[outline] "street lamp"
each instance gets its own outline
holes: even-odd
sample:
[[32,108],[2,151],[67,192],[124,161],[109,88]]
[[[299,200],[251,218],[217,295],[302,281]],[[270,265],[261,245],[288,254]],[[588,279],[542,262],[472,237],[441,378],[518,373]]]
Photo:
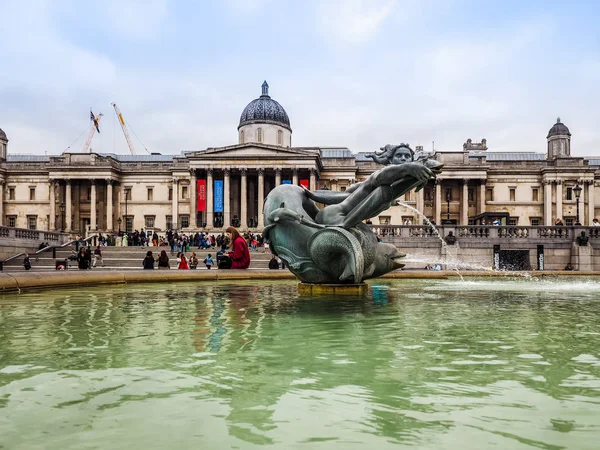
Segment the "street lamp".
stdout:
[[64,232],[65,228],[65,202],[61,203],[59,207],[61,214],[61,232]]
[[581,194],[582,188],[578,183],[573,190],[574,193],[576,198],[576,221],[575,225],[581,225],[579,218],[579,199]]
[[452,199],[451,190],[447,188],[446,193],[447,211],[447,224],[450,224],[450,203]]

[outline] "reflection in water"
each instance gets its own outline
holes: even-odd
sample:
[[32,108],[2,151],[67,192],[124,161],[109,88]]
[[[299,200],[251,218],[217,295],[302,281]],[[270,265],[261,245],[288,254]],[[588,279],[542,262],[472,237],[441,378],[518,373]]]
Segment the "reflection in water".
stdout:
[[294,282],[240,282],[233,284],[168,284],[161,286],[69,290],[59,294],[37,293],[0,299],[0,435],[6,448],[82,448],[82,442],[94,442],[101,447],[183,448],[200,445],[210,448],[268,445],[289,449],[301,443],[328,448],[348,448],[413,446],[419,448],[483,448],[487,447],[588,448],[600,438],[600,426],[595,415],[600,402],[600,342],[598,279],[585,282],[554,280],[539,283],[534,291],[528,281],[507,282],[434,280],[376,281],[367,296],[326,298],[298,296]]

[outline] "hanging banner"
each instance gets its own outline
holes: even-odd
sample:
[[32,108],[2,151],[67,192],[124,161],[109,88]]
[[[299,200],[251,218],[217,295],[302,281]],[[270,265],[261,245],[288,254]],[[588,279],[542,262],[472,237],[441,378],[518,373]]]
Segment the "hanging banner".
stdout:
[[282,184],[292,184],[292,180],[282,180]]
[[303,186],[307,188],[308,190],[309,186],[309,180],[305,179],[303,179],[299,180],[300,187],[301,186]]
[[197,180],[197,211],[201,212],[206,211],[206,180],[202,179],[201,180]]
[[214,183],[214,212],[223,212],[223,201],[224,197],[223,190],[223,180],[215,180]]

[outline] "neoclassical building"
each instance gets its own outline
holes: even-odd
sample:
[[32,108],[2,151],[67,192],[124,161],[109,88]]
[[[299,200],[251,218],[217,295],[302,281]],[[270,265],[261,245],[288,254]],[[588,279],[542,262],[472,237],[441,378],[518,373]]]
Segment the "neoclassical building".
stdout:
[[[143,229],[220,230],[231,224],[245,230],[261,231],[263,225],[262,210],[264,199],[272,189],[283,183],[301,184],[313,189],[329,189],[343,191],[353,183],[363,180],[380,167],[363,153],[353,153],[346,147],[293,147],[291,122],[284,108],[269,95],[269,85],[265,82],[260,96],[249,103],[242,112],[238,126],[238,144],[182,153],[178,155],[121,155],[106,153],[66,153],[48,156],[11,154],[5,131],[0,130],[0,225],[41,230],[62,230],[73,233]],[[502,216],[505,225],[551,225],[557,217],[563,218],[567,225],[576,223],[578,206],[580,223],[588,226],[600,213],[600,158],[571,157],[571,132],[559,119],[547,132],[547,153],[489,152],[485,138],[480,142],[466,141],[461,151],[435,152],[429,156],[446,164],[436,182],[417,193],[411,192],[399,200],[420,211],[437,223],[468,224],[485,214]],[[371,220],[375,224],[421,223],[420,217],[406,207],[396,206]],[[373,142],[374,150],[384,144]]]

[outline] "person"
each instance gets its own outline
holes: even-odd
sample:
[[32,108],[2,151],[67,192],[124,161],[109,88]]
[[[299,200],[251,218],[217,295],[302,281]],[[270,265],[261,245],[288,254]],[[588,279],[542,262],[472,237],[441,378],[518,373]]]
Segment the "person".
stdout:
[[96,249],[94,251],[94,258],[93,267],[96,267],[98,263],[103,267],[104,267],[102,253],[100,247],[100,245],[98,245]]
[[571,262],[568,262],[564,269],[566,271],[573,271],[574,269],[573,264],[572,266]]
[[92,254],[91,247],[89,246],[85,248],[85,257],[87,262],[87,266],[86,268],[90,270],[92,269]]
[[600,227],[600,220],[599,222],[597,218],[594,218],[592,222],[592,226]]
[[453,245],[455,244],[457,240],[452,231],[449,231],[447,236],[444,239],[447,245]]
[[192,252],[191,256],[189,260],[189,268],[192,269],[196,269],[198,264],[198,259],[195,252]]
[[143,261],[143,269],[152,270],[154,269],[154,265],[155,261],[153,256],[152,251],[147,251],[146,255]]
[[25,253],[23,263],[25,270],[30,270],[31,268],[31,262],[28,253]]
[[501,222],[499,218],[495,218],[492,223],[492,225],[496,226],[500,226],[501,224]]
[[440,264],[436,264],[434,265],[432,270],[437,271],[441,271],[441,266]]
[[127,245],[128,247],[128,234],[129,233],[125,232],[122,237],[122,246],[126,247]]
[[71,255],[69,255],[68,259],[72,261],[77,261],[78,257],[77,252],[74,250],[72,250],[71,253]]
[[268,265],[269,269],[279,269],[279,264],[277,260],[277,258],[273,253],[271,260],[270,260]]
[[178,269],[183,270],[187,270],[190,268],[188,264],[187,260],[184,253],[182,253],[184,252],[180,253],[180,257],[179,261]]
[[156,231],[155,230],[152,237],[153,245],[154,246],[158,246],[159,241],[159,237]]
[[554,226],[564,226],[564,224],[563,220],[559,217],[555,220]]
[[241,236],[236,228],[230,226],[226,229],[226,233],[232,245],[232,250],[228,255],[231,262],[229,267],[225,267],[230,264],[224,259],[219,265],[219,269],[223,268],[225,269],[229,268],[234,269],[247,269],[250,264],[250,256],[247,244],[244,238]]
[[170,269],[169,259],[167,254],[165,250],[162,250],[159,256],[158,261],[158,269],[161,270]]
[[212,254],[208,254],[208,255],[203,261],[204,265],[205,264],[207,269],[211,269],[211,268],[214,263],[213,259],[211,255]]
[[85,270],[88,268],[85,247],[80,247],[77,259],[78,263],[78,268],[81,270]]

